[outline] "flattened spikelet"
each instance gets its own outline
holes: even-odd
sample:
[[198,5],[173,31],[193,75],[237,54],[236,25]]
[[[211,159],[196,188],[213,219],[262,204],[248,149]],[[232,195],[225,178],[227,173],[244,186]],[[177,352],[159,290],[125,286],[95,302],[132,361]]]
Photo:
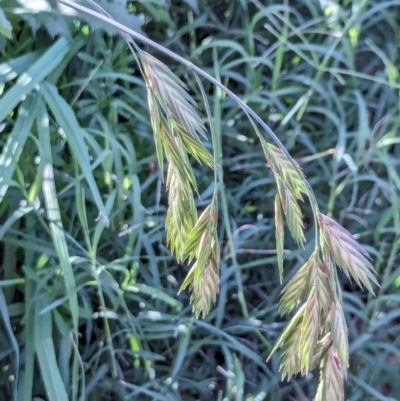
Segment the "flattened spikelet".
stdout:
[[[261,142],[264,152],[266,158],[269,165],[275,174],[284,182],[296,199],[302,200],[302,194],[307,194],[307,190],[304,184],[303,179],[295,169],[287,157],[282,150],[274,145],[270,144],[263,140]],[[300,165],[296,164],[299,170],[301,170]]]
[[285,185],[280,182],[277,182],[278,187],[278,191],[286,218],[288,226],[293,238],[298,245],[298,246],[303,247],[305,242],[305,239],[303,229],[302,213],[297,201],[293,194]]
[[341,363],[343,374],[346,378],[346,372],[348,365],[349,356],[348,333],[347,326],[344,315],[342,304],[339,302],[335,302],[332,308],[331,315],[330,323],[332,335],[332,340],[335,347],[338,355],[341,361]]
[[164,64],[146,52],[140,51],[140,58],[145,74],[145,78],[149,88],[154,94],[167,118],[173,119],[176,124],[180,126],[182,130],[191,135],[199,141],[197,133],[205,137],[206,130],[203,122],[196,110],[197,105],[188,93],[186,85]]
[[303,300],[306,295],[309,286],[309,282],[308,278],[310,274],[309,271],[313,269],[316,263],[313,254],[309,259],[289,281],[282,291],[282,295],[280,301],[280,309],[282,314],[288,313],[298,306]]
[[281,362],[279,370],[282,371],[282,380],[286,379],[288,380],[294,375],[299,374],[299,367],[301,363],[300,352],[301,325],[296,327],[296,330],[292,331],[290,335],[286,340],[284,349],[281,356]]
[[320,381],[317,391],[315,401],[326,401],[331,400],[340,401],[344,401],[343,378],[342,368],[337,351],[332,344],[324,356],[321,368]]
[[[302,213],[297,201],[302,199],[302,194],[308,193],[303,182],[304,177],[300,176],[281,149],[261,139],[261,143],[263,148],[266,159],[274,174],[280,200],[280,203],[275,198],[275,218],[278,259],[278,263],[280,274],[283,269],[283,256],[281,250],[283,251],[283,232],[281,224],[281,209],[284,212],[289,229],[295,241],[300,247],[304,246],[305,239],[303,231]],[[297,166],[300,171],[300,165]]]
[[315,352],[315,347],[319,339],[320,325],[320,310],[319,301],[315,286],[308,297],[302,322],[300,343],[301,367],[302,375],[307,374],[310,370],[313,356]]
[[367,252],[363,249],[349,232],[332,219],[325,215],[321,214],[320,219],[323,241],[328,248],[331,256],[335,263],[340,266],[348,278],[352,277],[362,289],[362,284],[373,294],[372,283],[378,284],[374,275],[375,271],[369,260],[370,258]]
[[[219,244],[217,236],[213,234],[213,237],[206,240],[208,242],[201,244],[202,247],[199,252],[199,257],[193,265],[179,291],[180,292],[188,287],[191,292],[191,302],[193,305],[193,311],[197,319],[200,315],[204,318],[208,314],[212,304],[216,302],[216,295],[219,290],[219,269],[220,255]],[[206,237],[202,236],[203,240]]]
[[184,189],[179,177],[175,172],[174,165],[170,164],[168,173],[169,195],[169,206],[166,219],[167,238],[167,242],[172,252],[176,254],[178,260],[183,260],[183,253],[186,241],[195,224],[197,218],[197,214],[192,191],[188,191]]

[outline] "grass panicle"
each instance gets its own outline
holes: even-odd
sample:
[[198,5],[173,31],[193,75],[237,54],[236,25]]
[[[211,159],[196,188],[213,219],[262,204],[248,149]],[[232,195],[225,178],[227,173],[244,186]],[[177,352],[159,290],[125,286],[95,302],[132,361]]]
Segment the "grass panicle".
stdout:
[[336,265],[342,268],[348,278],[353,277],[359,286],[363,285],[372,292],[372,285],[377,283],[368,254],[349,232],[331,218],[321,214],[318,221],[320,228],[321,248],[317,247],[308,260],[290,280],[283,290],[280,302],[280,309],[283,314],[291,312],[303,302],[288,327],[277,340],[274,350],[282,345],[281,364],[281,369],[285,378],[297,374],[306,374],[320,365],[320,383],[317,394],[316,399],[321,400],[333,399],[344,401],[343,383],[347,376],[347,371],[349,364],[348,330],[344,313],[342,295],[336,269]]
[[[242,169],[240,149],[254,156],[254,166],[267,160],[277,188],[274,202],[277,261],[280,283],[298,253],[284,257],[285,223],[297,246],[304,247],[307,236],[301,206],[304,199],[311,206],[315,229],[315,250],[283,288],[279,304],[282,315],[293,314],[271,351],[281,349],[280,370],[286,379],[318,369],[320,379],[316,400],[344,400],[343,381],[353,384],[351,399],[384,399],[391,390],[399,400],[400,388],[397,382],[398,346],[392,337],[397,334],[399,229],[397,160],[399,155],[398,130],[398,54],[385,55],[385,47],[376,45],[387,33],[387,48],[396,48],[392,39],[399,36],[393,2],[369,1],[350,11],[335,0],[335,7],[317,7],[311,2],[299,2],[275,8],[256,1],[235,3],[243,13],[209,4],[217,28],[211,41],[205,40],[204,1],[188,12],[192,22],[185,27],[163,26],[164,21],[183,21],[181,5],[154,6],[144,1],[131,6],[131,18],[138,9],[145,17],[139,25],[205,65],[203,70],[138,32],[116,23],[108,13],[103,21],[117,28],[127,42],[91,35],[84,22],[46,49],[46,40],[36,41],[27,29],[30,18],[13,15],[17,0],[6,0],[0,26],[10,19],[15,37],[24,38],[22,47],[9,41],[9,27],[0,41],[4,62],[0,62],[2,154],[3,183],[0,189],[2,220],[0,231],[4,251],[1,306],[8,328],[15,327],[15,338],[26,338],[26,357],[19,358],[19,347],[10,330],[14,351],[4,347],[4,366],[20,366],[24,374],[1,386],[9,399],[31,400],[37,394],[52,394],[55,400],[114,397],[146,399],[194,399],[207,397],[237,399],[258,390],[247,398],[269,399],[274,390],[271,367],[261,360],[269,342],[262,333],[275,333],[274,308],[277,281],[252,255],[242,266],[246,251],[254,255],[257,247],[273,248],[272,242],[255,240],[250,251],[241,245],[250,217],[244,204],[254,203],[257,210],[257,227],[268,232],[271,200],[256,203],[266,192],[253,178],[268,181],[249,163]],[[188,290],[196,319],[208,315],[219,291],[220,255],[217,188],[221,195],[222,214],[232,265],[223,269],[224,286],[213,325],[187,317],[175,296],[181,267],[158,246],[164,239],[179,263],[189,263],[189,272],[178,291]],[[356,232],[361,221],[385,283],[375,299],[347,291],[342,295],[340,270],[360,287],[372,292],[377,281],[370,257],[349,231],[319,211],[318,198],[328,216],[344,213],[348,230]],[[143,91],[147,96],[156,154],[168,194],[165,229],[151,218],[157,176],[143,168],[153,159],[143,111]],[[222,349],[225,359],[227,390],[210,389],[208,377],[198,383],[199,370],[204,373],[203,334],[191,336],[197,326],[214,339],[207,344],[207,358],[214,362]],[[192,71],[201,90],[191,92],[170,66],[139,48],[131,37],[156,49]],[[43,214],[43,175],[48,170],[57,182],[50,197],[57,202],[57,219]],[[311,377],[286,386],[290,398],[310,399]],[[57,1],[102,20],[102,8],[92,0],[90,10],[81,2]],[[197,212],[195,197],[215,186],[211,200],[201,214]],[[275,109],[270,120],[277,123],[279,138],[257,113]],[[133,73],[126,43],[137,61],[146,85]],[[357,363],[349,367],[349,339],[356,339]],[[285,148],[287,143],[302,154],[302,169]],[[94,218],[94,208],[110,219],[110,230]],[[253,128],[260,139],[261,148],[244,136]],[[222,148],[226,161],[237,170],[217,169],[217,160],[222,164]],[[173,368],[166,381],[165,344]],[[83,324],[85,341],[69,335]],[[226,300],[237,296],[241,308],[228,308]],[[7,387],[23,388],[24,396],[13,397]],[[32,386],[37,359],[41,369],[41,378]],[[50,15],[41,37],[57,24]],[[245,335],[254,345],[254,351],[239,339]],[[259,331],[254,326],[261,314],[266,314]],[[312,176],[317,193],[312,190],[305,176]],[[46,359],[46,348],[60,352]],[[203,143],[211,134],[212,152]],[[240,246],[241,257],[236,260],[235,248]],[[114,235],[120,229],[130,235]],[[275,145],[262,138],[266,133]],[[369,74],[379,65],[379,74]],[[214,69],[215,78],[205,72]],[[343,83],[341,91],[331,90]]]
[[140,51],[139,55],[148,89],[148,102],[159,164],[163,166],[164,154],[169,164],[167,180],[169,206],[166,220],[167,240],[171,250],[181,262],[187,259],[189,263],[194,262],[179,291],[187,288],[192,292],[191,299],[195,316],[204,318],[208,313],[212,304],[216,302],[216,295],[219,289],[219,272],[220,252],[218,239],[216,234],[217,220],[217,194],[215,190],[212,201],[198,219],[193,195],[193,191],[197,192],[197,186],[188,157],[188,152],[199,162],[214,168],[214,159],[201,142],[199,135],[207,139],[205,126],[197,111],[198,107],[187,91],[187,87],[166,65],[147,53]]
[[[304,247],[305,239],[302,213],[299,203],[306,194],[312,205],[316,228],[316,248],[310,258],[284,288],[279,308],[283,314],[300,307],[278,340],[272,352],[282,345],[281,366],[283,376],[288,378],[297,373],[306,374],[320,364],[321,378],[317,399],[343,399],[343,382],[348,364],[348,352],[347,329],[343,311],[341,291],[337,278],[334,263],[342,268],[348,278],[353,277],[358,284],[362,284],[372,292],[372,283],[377,283],[368,256],[350,233],[325,215],[320,214],[315,197],[299,165],[291,158],[283,147],[278,147],[265,141],[251,120],[261,143],[267,161],[274,175],[277,188],[275,200],[275,217],[278,269],[281,282],[283,278],[284,216],[293,239],[299,247]],[[138,50],[139,57],[148,89],[148,102],[159,164],[163,168],[164,154],[169,164],[167,182],[169,190],[169,207],[166,220],[167,240],[171,249],[180,261],[187,260],[193,264],[179,291],[189,289],[195,317],[205,317],[209,311],[219,289],[219,244],[216,232],[217,220],[217,194],[216,189],[211,203],[196,221],[197,213],[194,203],[193,191],[197,192],[197,186],[188,156],[189,152],[199,163],[203,162],[211,167],[216,167],[215,162],[200,140],[200,136],[206,138],[206,128],[198,112],[198,107],[189,94],[186,85],[164,64],[148,53]]]

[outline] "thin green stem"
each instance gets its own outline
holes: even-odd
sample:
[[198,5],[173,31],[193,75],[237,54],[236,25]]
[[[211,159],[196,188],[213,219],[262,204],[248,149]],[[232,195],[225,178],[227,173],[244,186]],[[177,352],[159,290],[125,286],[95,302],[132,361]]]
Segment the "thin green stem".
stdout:
[[207,96],[205,92],[204,87],[197,73],[193,71],[193,75],[194,75],[200,89],[203,99],[205,105],[206,113],[208,118],[214,152],[213,159],[214,157],[214,180],[215,186],[214,191],[214,195],[216,198],[217,190],[218,176],[217,172],[218,168],[218,146],[216,138],[216,134],[211,111]]

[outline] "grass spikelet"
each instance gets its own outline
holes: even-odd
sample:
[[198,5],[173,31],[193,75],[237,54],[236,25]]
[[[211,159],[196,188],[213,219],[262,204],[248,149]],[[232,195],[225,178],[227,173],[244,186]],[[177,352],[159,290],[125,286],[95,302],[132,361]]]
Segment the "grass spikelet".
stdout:
[[180,292],[187,288],[192,292],[191,297],[191,302],[193,305],[193,311],[197,319],[200,315],[204,318],[208,314],[212,304],[216,302],[216,295],[219,290],[219,274],[220,252],[218,238],[215,233],[210,237],[208,231],[205,231],[200,239],[200,246],[197,255],[197,259],[187,276],[179,291]]
[[217,218],[217,210],[216,205],[214,201],[212,201],[203,212],[200,216],[195,225],[188,236],[185,247],[183,257],[191,262],[195,257],[198,257],[198,253],[201,251],[200,246],[202,241],[205,242],[207,237],[208,239],[212,237],[215,233],[216,224]]
[[315,347],[319,339],[320,327],[320,309],[319,300],[317,295],[316,286],[311,291],[307,300],[301,327],[300,350],[300,364],[302,373],[306,374],[309,372],[311,365]]
[[280,197],[283,210],[285,214],[288,226],[293,238],[300,248],[304,246],[305,239],[303,230],[302,213],[297,201],[294,195],[284,183],[277,181],[278,191]]
[[162,174],[164,170],[164,152],[162,142],[162,132],[163,128],[161,122],[161,117],[157,102],[152,92],[148,90],[148,104],[150,115],[150,120],[154,136],[157,157],[159,164]]
[[276,342],[268,358],[268,361],[271,356],[281,345],[285,345],[286,341],[292,336],[293,332],[297,330],[297,327],[302,325],[301,324],[303,317],[305,308],[305,304],[303,304],[298,310],[284,330],[281,335]]
[[330,279],[326,268],[324,263],[319,262],[315,270],[315,284],[318,298],[321,310],[321,314],[327,315],[334,299],[333,291],[331,287]]
[[282,380],[286,379],[288,380],[299,372],[299,367],[301,363],[300,354],[300,341],[302,333],[301,330],[301,325],[299,324],[290,334],[286,339],[284,349],[282,353],[281,359],[280,370],[282,373]]
[[349,279],[353,278],[362,289],[362,283],[373,294],[372,283],[378,284],[374,275],[375,271],[369,260],[369,255],[360,245],[348,231],[332,219],[322,214],[320,214],[320,221],[322,236],[324,243],[328,248],[332,259],[343,271]]
[[310,274],[310,270],[314,270],[315,261],[314,254],[309,259],[289,281],[282,291],[282,295],[280,301],[280,310],[282,314],[287,314],[299,305],[303,300],[307,293],[309,282],[308,278]]
[[330,323],[332,335],[332,340],[335,347],[338,355],[341,361],[342,371],[345,378],[348,365],[349,356],[348,333],[347,326],[344,315],[343,308],[341,302],[334,302],[331,313]]
[[303,247],[305,240],[303,229],[302,215],[301,210],[298,204],[298,200],[303,200],[302,195],[307,193],[303,180],[281,149],[267,142],[261,138],[261,142],[266,159],[274,174],[276,183],[278,188],[279,199],[275,197],[275,214],[276,236],[279,273],[281,281],[283,273],[283,251],[284,239],[282,223],[282,209],[285,215],[289,229],[295,241],[299,247]]
[[164,64],[146,52],[140,51],[140,58],[144,71],[147,84],[149,88],[154,94],[167,118],[171,118],[183,130],[199,141],[198,133],[206,138],[206,130],[203,122],[196,110],[197,105],[188,93],[186,85]]
[[[179,180],[183,187],[182,189],[188,192],[193,188],[197,192],[197,185],[190,162],[184,147],[180,138],[174,135],[174,134],[169,128],[166,122],[162,118],[161,123],[162,141],[167,158],[167,159],[174,167],[175,174],[179,176]],[[167,187],[171,186],[169,181],[167,178]]]
[[[307,194],[307,190],[304,184],[303,179],[295,169],[282,150],[276,146],[268,143],[264,140],[261,141],[265,156],[270,167],[273,171],[286,185],[290,191],[296,199],[302,200],[302,194]],[[300,165],[296,164],[300,171],[301,170]]]
[[324,357],[321,366],[320,382],[317,391],[315,401],[326,401],[331,400],[340,401],[344,401],[343,378],[343,374],[339,356],[335,347],[331,344]]
[[169,195],[168,200],[169,206],[166,219],[167,238],[167,242],[171,250],[176,256],[179,262],[183,259],[183,252],[189,234],[193,228],[197,219],[197,212],[193,196],[193,192],[190,190],[184,189],[184,184],[180,181],[180,177],[175,172],[174,164],[170,164],[168,174]]
[[314,350],[314,354],[312,358],[310,370],[312,370],[316,368],[321,362],[325,355],[327,351],[330,347],[332,343],[331,333],[329,331],[327,334],[323,335],[323,336],[317,343]]

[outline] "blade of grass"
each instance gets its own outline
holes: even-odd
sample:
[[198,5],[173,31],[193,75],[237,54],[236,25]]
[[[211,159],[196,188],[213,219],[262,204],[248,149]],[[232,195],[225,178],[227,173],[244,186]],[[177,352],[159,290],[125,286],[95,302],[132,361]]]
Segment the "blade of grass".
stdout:
[[35,64],[19,77],[16,83],[0,100],[0,122],[4,120],[23,98],[28,94],[52,72],[62,60],[70,48],[68,40],[61,36],[54,44]]
[[74,112],[64,99],[60,96],[56,88],[52,85],[48,83],[43,83],[40,88],[40,90],[44,97],[49,107],[52,111],[58,123],[64,131],[72,151],[76,156],[76,160],[78,161],[91,190],[97,206],[102,216],[108,224],[107,212],[99,191],[99,189],[94,179],[90,164],[90,159],[86,144],[83,139],[82,129],[79,125]]
[[18,388],[19,368],[20,360],[20,356],[18,343],[15,337],[13,329],[11,324],[8,307],[5,299],[4,294],[2,287],[0,287],[0,310],[6,331],[12,346],[13,351],[15,355],[13,370],[13,374],[14,378],[12,386],[13,388],[14,400],[17,400]]
[[52,336],[52,324],[51,313],[41,314],[41,310],[48,304],[49,300],[47,296],[43,295],[36,301],[35,312],[35,329],[34,333],[36,353],[41,373],[41,376],[45,386],[48,399],[52,401],[69,401],[68,397],[57,363],[54,344]]
[[2,202],[10,184],[17,164],[31,130],[37,111],[37,95],[32,95],[22,102],[19,108],[18,115],[15,125],[4,146],[0,158],[0,203]]
[[49,125],[49,119],[44,105],[40,101],[40,108],[37,123],[37,128],[43,149],[42,156],[45,160],[43,187],[43,194],[46,206],[48,220],[54,246],[58,256],[63,273],[67,293],[70,297],[70,309],[72,316],[72,321],[75,333],[77,335],[79,314],[78,302],[76,292],[76,286],[74,273],[71,263],[60,211],[55,184],[54,177]]

